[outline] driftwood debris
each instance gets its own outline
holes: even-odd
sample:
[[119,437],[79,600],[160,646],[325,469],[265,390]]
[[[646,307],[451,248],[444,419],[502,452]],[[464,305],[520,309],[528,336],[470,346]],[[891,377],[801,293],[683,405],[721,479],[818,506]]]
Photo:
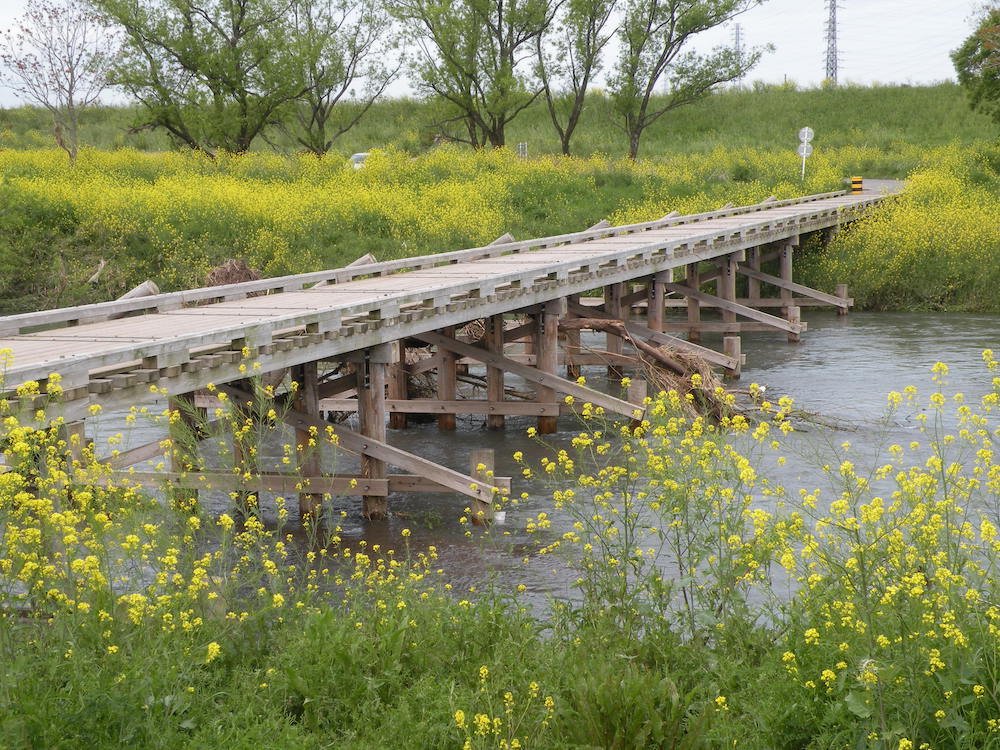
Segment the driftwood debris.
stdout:
[[718,421],[732,412],[722,380],[712,369],[711,364],[696,354],[654,345],[643,339],[631,335],[622,321],[599,318],[576,318],[559,321],[560,332],[567,331],[591,330],[616,335],[635,348],[637,355],[636,368],[647,382],[650,394],[673,390],[685,397],[682,402],[691,413],[703,414]]

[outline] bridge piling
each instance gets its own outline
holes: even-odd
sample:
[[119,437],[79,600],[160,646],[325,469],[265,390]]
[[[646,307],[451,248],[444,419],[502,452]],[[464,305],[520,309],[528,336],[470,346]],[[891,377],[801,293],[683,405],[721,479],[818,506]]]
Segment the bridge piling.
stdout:
[[[536,314],[536,320],[538,339],[536,367],[540,372],[556,375],[558,364],[558,340],[559,320],[566,311],[566,301],[562,298],[545,303],[542,313]],[[554,415],[540,415],[537,420],[537,429],[540,434],[554,434],[557,430],[558,405],[556,401],[556,393],[552,388],[539,384],[536,388],[536,402],[555,405]]]
[[[569,329],[565,331],[564,359],[566,371],[566,378],[570,380],[577,380],[581,374],[581,367],[576,363],[581,353],[581,335],[579,329]],[[566,298],[568,309],[580,304],[580,295],[574,294]]]
[[[318,363],[313,361],[294,367],[293,376],[297,385],[294,402],[296,410],[315,417],[319,417]],[[295,427],[296,450],[298,470],[304,478],[318,477],[322,474],[320,443],[321,438],[315,427]],[[300,518],[316,517],[321,510],[323,498],[322,493],[304,491],[299,493],[298,501]]]
[[[505,324],[503,314],[487,317],[485,324],[485,342],[487,350],[502,356],[504,351],[504,338]],[[487,387],[487,400],[493,404],[501,405],[505,399],[504,371],[498,367],[487,365],[486,369]],[[489,413],[486,418],[486,425],[489,430],[503,430],[505,426],[505,413]]]
[[672,269],[655,273],[649,280],[647,288],[647,324],[650,329],[657,332],[663,332],[665,308],[665,291],[664,282],[670,282],[673,278]]
[[[386,372],[390,357],[390,345],[382,344],[363,351],[357,366],[358,418],[360,435],[385,444],[387,435],[385,394],[386,386]],[[386,495],[362,495],[362,515],[369,520],[380,520],[388,517],[388,501]],[[363,452],[360,459],[362,479],[384,480],[387,476],[387,468],[384,460]]]
[[[404,341],[397,341],[392,343],[391,363],[388,367],[388,396],[390,400],[399,401],[408,400],[409,396],[408,378],[406,370],[406,347]],[[402,430],[408,427],[408,418],[406,412],[394,410],[389,412],[389,428],[396,430]]]
[[[615,319],[620,320],[624,319],[628,316],[627,308],[623,301],[627,286],[623,283],[616,283],[604,286],[604,311]],[[624,341],[618,336],[612,333],[606,333],[606,347],[610,362],[607,369],[608,379],[616,381],[622,379],[623,373],[620,363]]]
[[[699,300],[693,295],[687,295],[687,321],[688,325],[687,338],[690,343],[701,343],[701,320]],[[699,265],[697,262],[685,265],[685,286],[693,292],[697,292],[700,286]]]
[[[455,401],[457,394],[457,356],[450,351],[439,348],[435,354],[438,359],[437,374],[437,399],[441,401]],[[456,427],[456,415],[452,412],[439,414],[437,420],[439,431],[454,431]],[[449,326],[440,330],[441,334],[449,338],[453,338],[456,331],[456,326]]]

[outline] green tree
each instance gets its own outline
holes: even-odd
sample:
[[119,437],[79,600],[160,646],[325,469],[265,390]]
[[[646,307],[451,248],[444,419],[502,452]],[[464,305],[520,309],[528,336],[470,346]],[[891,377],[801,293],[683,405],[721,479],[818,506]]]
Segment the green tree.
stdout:
[[602,68],[601,54],[616,32],[608,24],[616,7],[616,0],[566,0],[552,25],[536,38],[536,51],[539,75],[551,121],[559,136],[563,154],[570,155],[570,142],[581,117],[588,88],[593,78]]
[[1000,122],[1000,8],[986,9],[980,20],[977,29],[951,56],[961,85],[967,92],[971,108],[989,114],[995,121]]
[[505,126],[540,96],[541,89],[533,75],[534,41],[551,22],[559,0],[392,0],[393,11],[405,24],[407,37],[415,40],[418,51],[412,70],[419,86],[426,92],[448,103],[454,121],[463,122],[467,136],[458,138],[475,146],[505,146]]
[[[628,157],[636,159],[643,131],[671,110],[698,100],[718,84],[735,80],[746,74],[759,60],[763,53],[761,49],[743,51],[727,48],[717,48],[705,55],[685,50],[697,35],[723,24],[765,0],[625,0],[623,22],[619,32],[620,54],[610,81],[610,91],[615,109],[623,119],[623,125],[629,140]],[[666,91],[662,97],[654,97],[658,84],[666,78]]]
[[236,153],[246,152],[267,127],[278,123],[283,109],[303,95],[307,89],[293,37],[293,0],[91,0],[95,7],[123,29],[126,39],[123,54],[112,79],[142,104],[146,113],[140,126],[166,129],[176,141],[211,154],[220,149]]
[[[296,109],[298,125],[296,140],[309,151],[318,155],[326,154],[337,138],[358,123],[375,101],[398,75],[403,59],[393,51],[390,39],[392,23],[380,0],[295,0],[293,16],[294,38],[300,61],[299,66],[304,78],[305,90]],[[349,101],[354,106],[337,108],[339,103]]]

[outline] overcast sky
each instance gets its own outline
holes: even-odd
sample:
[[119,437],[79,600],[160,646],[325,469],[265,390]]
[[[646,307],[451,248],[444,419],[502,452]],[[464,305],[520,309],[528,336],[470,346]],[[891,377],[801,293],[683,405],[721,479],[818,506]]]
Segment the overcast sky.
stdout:
[[[838,36],[839,82],[923,84],[955,79],[949,55],[971,32],[973,12],[982,4],[981,0],[840,0],[837,14]],[[758,80],[774,83],[791,80],[802,86],[814,86],[822,82],[825,72],[827,5],[823,0],[768,0],[763,5],[739,17],[740,32],[745,46],[773,44],[775,48],[747,78],[747,82]],[[700,45],[706,48],[719,44],[732,45],[735,29],[733,23],[705,35]],[[25,0],[0,0],[0,28],[7,28],[23,9]],[[0,88],[0,104],[11,105],[15,102],[9,91]],[[405,87],[396,92],[405,94]]]

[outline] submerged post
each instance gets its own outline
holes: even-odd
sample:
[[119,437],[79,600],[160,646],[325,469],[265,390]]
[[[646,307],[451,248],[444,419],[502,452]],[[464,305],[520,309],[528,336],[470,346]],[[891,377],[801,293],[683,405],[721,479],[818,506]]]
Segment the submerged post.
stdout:
[[[503,355],[504,351],[504,317],[501,313],[487,318],[485,326],[486,349],[494,354]],[[487,366],[486,370],[487,384],[487,400],[493,404],[501,404],[505,398],[504,372],[500,367]],[[503,430],[505,426],[505,415],[501,413],[487,414],[486,424],[488,430]]]
[[[537,350],[536,367],[541,373],[556,374],[558,362],[558,331],[559,319],[567,307],[564,299],[550,301],[545,304],[542,312],[536,316],[537,334]],[[537,429],[540,434],[551,434],[557,432],[558,407],[555,390],[539,385],[536,389],[536,400],[541,403],[555,404],[557,413],[550,415],[543,415],[538,417]]]
[[[297,384],[295,399],[295,406],[297,410],[312,417],[319,417],[318,366],[317,362],[307,362],[295,368],[293,375]],[[303,428],[297,427],[295,431],[299,473],[304,477],[319,477],[321,473],[321,438],[315,428]],[[300,519],[315,518],[321,510],[323,497],[322,493],[304,491],[299,494],[299,509]],[[308,485],[304,485],[303,490],[308,490]]]
[[[388,394],[390,399],[399,401],[408,399],[409,395],[406,368],[406,348],[403,340],[392,343],[392,361],[388,368]],[[389,415],[389,428],[394,429],[406,429],[408,425],[407,413],[400,411],[392,411]]]
[[[438,359],[437,374],[437,390],[436,395],[438,400],[447,402],[454,401],[457,396],[457,356],[450,351],[438,348],[436,355]],[[439,414],[437,420],[439,430],[446,431],[452,431],[456,429],[456,416],[453,412]],[[439,332],[449,338],[454,338],[456,330],[455,326],[448,326]]]
[[[688,340],[693,343],[697,343],[701,341],[700,312],[700,304],[698,300],[691,296],[687,296],[687,303],[688,335]],[[685,285],[690,289],[697,292],[700,286],[699,269],[699,264],[696,262],[686,265],[686,272]]]
[[[581,374],[581,368],[576,362],[574,358],[579,356],[581,351],[581,334],[579,330],[575,329],[570,329],[565,332],[564,356],[566,369],[566,378],[572,380],[577,380]],[[567,300],[569,305],[578,305],[581,297],[577,294],[568,296]]]
[[647,324],[650,329],[657,332],[663,332],[664,326],[665,302],[665,290],[664,283],[672,282],[673,276],[672,268],[657,273],[649,280],[647,291]]
[[[363,436],[384,443],[386,439],[386,406],[385,402],[386,372],[391,353],[389,344],[381,344],[358,353],[357,370],[358,413],[359,431]],[[378,520],[386,518],[388,514],[388,501],[385,496],[365,495],[362,499],[362,512],[365,518],[371,520]],[[385,479],[387,475],[385,461],[361,453],[361,476],[368,479]]]
[[[623,302],[626,287],[625,283],[617,283],[604,286],[604,311],[614,319],[623,321],[627,319],[627,311]],[[606,350],[610,356],[610,362],[607,369],[609,379],[620,380],[623,372],[620,362],[624,349],[624,342],[618,335],[608,332],[606,336]]]

